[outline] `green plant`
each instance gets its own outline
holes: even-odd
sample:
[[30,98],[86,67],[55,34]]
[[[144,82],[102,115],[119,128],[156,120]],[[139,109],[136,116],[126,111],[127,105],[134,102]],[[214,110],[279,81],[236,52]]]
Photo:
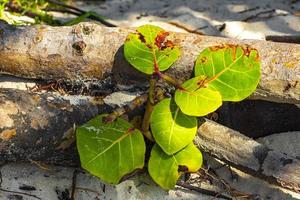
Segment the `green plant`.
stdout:
[[[227,44],[209,47],[203,50],[198,57],[195,64],[195,77],[188,80],[182,84],[163,73],[180,57],[180,47],[171,42],[172,34],[158,27],[150,25],[145,25],[138,28],[135,32],[128,35],[124,45],[124,55],[128,62],[135,68],[143,73],[151,75],[148,99],[141,128],[137,130],[128,122],[120,118],[114,119],[120,114],[116,112],[99,116],[77,129],[77,145],[81,161],[82,167],[107,182],[115,184],[119,182],[123,176],[138,168],[143,168],[144,164],[146,147],[142,134],[147,138],[155,142],[152,148],[148,164],[148,171],[153,180],[164,189],[170,189],[174,187],[180,175],[187,172],[195,172],[202,166],[202,154],[192,142],[197,132],[198,124],[197,118],[213,112],[222,105],[222,101],[241,101],[250,95],[255,89],[258,84],[260,76],[260,63],[257,51],[247,46],[240,46]],[[161,100],[155,95],[156,82],[161,79],[166,81],[176,87],[174,97]]]
[[[116,26],[106,21],[106,18],[94,12],[90,11],[87,12],[75,7],[63,3],[67,0],[57,0],[59,1],[53,0],[0,0],[0,20],[3,20],[11,24],[16,25],[39,24],[44,23],[50,25],[67,25],[67,26],[76,24],[82,22],[88,18],[98,21],[103,24],[107,26]],[[68,13],[79,17],[77,17],[69,21],[63,22],[54,18],[50,11],[65,13]],[[24,18],[25,15],[28,18]]]
[[26,16],[33,19],[35,23],[39,23],[44,22],[48,24],[54,25],[58,25],[58,21],[53,19],[53,17],[46,11],[45,10],[49,5],[48,1],[42,0],[3,0],[0,4],[0,19],[4,20],[11,24],[18,25],[30,24],[30,22],[25,20],[25,22],[23,18],[20,18],[20,16]]

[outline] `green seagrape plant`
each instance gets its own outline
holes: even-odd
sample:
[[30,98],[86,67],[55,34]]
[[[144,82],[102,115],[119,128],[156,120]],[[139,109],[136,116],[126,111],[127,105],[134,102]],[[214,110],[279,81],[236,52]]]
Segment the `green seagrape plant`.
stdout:
[[[181,57],[180,46],[174,44],[172,40],[172,34],[159,27],[151,25],[145,25],[137,28],[135,32],[129,34],[124,45],[124,54],[127,61],[136,69],[151,76],[148,100],[142,125],[141,130],[136,129],[132,124],[119,117],[112,118],[111,114],[100,115],[78,128],[76,132],[78,149],[82,167],[102,180],[114,184],[119,183],[123,176],[144,167],[146,147],[144,139],[149,139],[156,143],[152,147],[148,164],[148,171],[153,180],[164,189],[170,189],[174,187],[179,177],[184,173],[196,172],[202,165],[202,155],[198,148],[192,143],[197,132],[198,124],[198,118],[213,112],[221,106],[223,101],[241,101],[250,95],[257,87],[260,77],[260,64],[258,51],[247,46],[241,46],[229,44],[207,47],[199,55],[195,63],[194,72],[195,76],[182,84],[163,73]],[[159,101],[155,96],[156,80],[163,79],[177,88],[172,98],[165,98]]]

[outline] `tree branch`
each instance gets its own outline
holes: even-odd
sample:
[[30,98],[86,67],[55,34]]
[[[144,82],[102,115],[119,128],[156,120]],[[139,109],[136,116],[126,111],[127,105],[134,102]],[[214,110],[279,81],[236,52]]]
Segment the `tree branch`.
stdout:
[[[147,77],[138,72],[131,67],[125,59],[123,53],[123,45],[127,35],[134,30],[125,28],[110,28],[104,27],[91,23],[82,23],[74,26],[62,27],[41,26],[15,27],[0,22],[0,73],[23,77],[39,79],[89,80],[102,79],[111,74],[118,83],[139,84],[146,81]],[[257,98],[272,101],[294,103],[300,103],[300,87],[299,78],[300,74],[299,45],[250,40],[240,40],[214,37],[185,33],[175,33],[168,36],[173,40],[175,44],[180,46],[182,50],[182,56],[166,74],[180,81],[184,81],[191,77],[193,73],[194,62],[201,51],[205,48],[214,45],[229,44],[248,45],[258,50],[262,64],[261,79],[259,86],[252,98]]]
[[300,161],[294,158],[282,153],[277,150],[271,149],[264,145],[259,143],[254,140],[243,135],[238,132],[209,120],[205,120],[200,126],[198,130],[198,137],[196,137],[195,142],[200,149],[238,169],[254,176],[262,178],[271,183],[298,193],[300,193]]

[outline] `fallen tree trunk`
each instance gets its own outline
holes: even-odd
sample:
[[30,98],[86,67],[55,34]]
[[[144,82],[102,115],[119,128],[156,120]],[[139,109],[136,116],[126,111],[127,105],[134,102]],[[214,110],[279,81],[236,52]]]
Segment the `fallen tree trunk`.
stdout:
[[[91,23],[82,23],[74,26],[66,27],[35,26],[16,28],[0,22],[0,72],[3,73],[21,77],[44,79],[65,79],[72,80],[101,79],[112,73],[118,82],[127,83],[132,83],[132,81],[144,80],[145,77],[131,68],[124,58],[122,46],[128,33],[133,31],[132,29],[120,28],[110,28],[104,27]],[[192,75],[194,62],[200,51],[209,46],[218,45],[228,43],[232,44],[249,45],[253,48],[256,48],[259,52],[262,63],[262,77],[258,88],[252,98],[256,98],[279,102],[300,103],[300,86],[299,82],[300,72],[300,45],[268,42],[264,41],[246,40],[240,40],[196,35],[196,34],[177,33],[172,36],[175,43],[181,46],[182,50],[182,56],[168,72],[171,75],[180,80],[185,80]]]
[[278,103],[266,101],[258,100],[245,100],[237,103],[235,102],[224,102],[221,108],[216,111],[217,115],[217,122],[225,126],[240,132],[247,136],[251,138],[258,138],[266,136],[273,134],[300,130],[300,107],[294,104]]
[[300,193],[300,162],[298,159],[291,157],[276,150],[270,149],[266,146],[255,141],[243,135],[238,132],[209,120],[207,120],[198,128],[198,136],[195,141],[195,142],[200,149],[242,171],[264,179],[269,182],[293,191]]
[[[111,111],[111,108],[92,98],[66,97],[43,93],[39,94],[25,91],[10,89],[2,89],[0,95],[0,162],[11,161],[39,161],[44,163],[57,164],[67,166],[73,166],[79,164],[77,151],[74,142],[74,124],[80,125],[97,115],[97,114]],[[208,120],[200,126],[198,136],[195,141],[198,147],[221,160],[247,173],[262,177],[271,182],[294,191],[300,192],[300,161],[294,158],[290,157],[275,150],[269,149],[265,146],[233,130]]]
[[92,98],[66,97],[44,93],[38,94],[25,91],[10,89],[0,89],[0,161],[37,161],[68,166],[77,165],[79,163],[76,149],[74,143],[75,139],[74,134],[74,125],[81,125],[95,116],[100,113],[109,111],[110,107],[106,105],[98,104],[96,100]]
[[300,44],[300,35],[268,35],[265,37],[267,41],[279,42],[290,43],[296,43]]

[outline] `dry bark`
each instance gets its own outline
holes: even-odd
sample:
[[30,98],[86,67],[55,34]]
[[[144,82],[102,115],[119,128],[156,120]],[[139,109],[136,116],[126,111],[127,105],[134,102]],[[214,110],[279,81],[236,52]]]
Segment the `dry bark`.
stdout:
[[100,113],[109,111],[109,106],[98,104],[97,100],[92,98],[83,98],[79,99],[75,97],[65,97],[44,93],[38,94],[25,91],[10,89],[0,89],[0,161],[40,161],[48,163],[70,166],[78,164],[78,158],[76,149],[74,143],[74,124],[81,125],[95,116]]
[[195,142],[200,149],[240,170],[261,178],[272,183],[296,192],[300,193],[300,161],[296,158],[291,157],[276,150],[268,148],[268,147],[253,140],[243,135],[238,132],[209,120],[207,120],[201,124],[198,130],[198,137],[196,137]]
[[300,107],[294,104],[278,103],[260,100],[246,100],[239,102],[224,102],[221,108],[216,111],[217,115],[216,118],[218,123],[235,130],[238,131],[251,138],[257,138],[267,136],[273,134],[300,130]]
[[[105,105],[93,98],[84,98],[60,96],[47,93],[29,93],[31,92],[12,89],[0,89],[0,162],[11,161],[40,161],[44,163],[56,164],[68,166],[79,165],[78,157],[74,141],[74,124],[78,125],[82,124],[100,113],[112,111],[110,107]],[[205,123],[201,124],[195,142],[199,148],[241,170],[263,178],[282,187],[295,191],[300,192],[300,161],[287,155],[271,149],[231,129],[211,121],[207,120]]]
[[267,35],[266,38],[267,41],[279,42],[290,43],[296,43],[300,44],[300,35]]
[[[109,28],[100,26],[92,23],[82,23],[74,26],[66,27],[35,26],[18,28],[10,26],[4,23],[0,22],[0,72],[21,77],[44,79],[64,79],[72,80],[101,79],[112,73],[118,82],[127,83],[132,83],[133,81],[144,80],[145,77],[133,70],[125,60],[123,54],[123,44],[128,33],[133,31],[132,29],[122,28]],[[300,72],[300,45],[251,40],[239,40],[205,36],[193,34],[179,33],[171,35],[175,43],[181,46],[182,52],[182,56],[167,73],[181,80],[185,80],[192,75],[194,62],[200,51],[209,46],[224,44],[228,43],[232,44],[249,45],[259,51],[260,56],[262,63],[262,77],[258,88],[253,98],[265,99],[271,101],[295,103],[300,103],[300,86],[299,82]]]

